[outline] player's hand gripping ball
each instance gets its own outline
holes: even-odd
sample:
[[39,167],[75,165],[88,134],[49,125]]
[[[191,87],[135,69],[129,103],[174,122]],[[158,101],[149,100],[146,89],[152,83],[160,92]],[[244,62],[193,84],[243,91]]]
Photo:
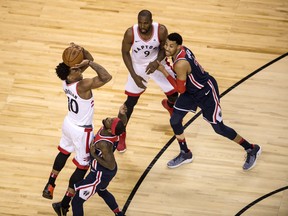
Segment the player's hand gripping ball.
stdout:
[[68,66],[71,67],[75,66],[75,64],[78,64],[82,62],[84,58],[83,49],[82,47],[78,46],[69,46],[69,47],[65,49],[62,55],[63,62]]

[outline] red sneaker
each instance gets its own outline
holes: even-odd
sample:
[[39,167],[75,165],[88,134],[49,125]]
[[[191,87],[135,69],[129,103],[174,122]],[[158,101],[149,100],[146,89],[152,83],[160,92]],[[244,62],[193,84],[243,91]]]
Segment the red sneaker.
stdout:
[[117,146],[117,150],[122,153],[124,153],[126,150],[126,141],[125,143],[126,137],[126,132],[122,133],[119,137],[119,142]]
[[170,115],[171,117],[174,109],[175,108],[171,108],[168,104],[168,99],[163,99],[162,101],[162,105],[167,111],[168,109],[168,111]]

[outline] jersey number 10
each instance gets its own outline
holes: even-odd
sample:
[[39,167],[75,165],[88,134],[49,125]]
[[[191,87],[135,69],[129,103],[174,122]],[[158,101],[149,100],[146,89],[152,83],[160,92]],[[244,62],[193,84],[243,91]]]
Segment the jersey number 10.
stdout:
[[72,98],[67,97],[68,99],[68,110],[76,114],[79,112],[79,107],[77,101]]

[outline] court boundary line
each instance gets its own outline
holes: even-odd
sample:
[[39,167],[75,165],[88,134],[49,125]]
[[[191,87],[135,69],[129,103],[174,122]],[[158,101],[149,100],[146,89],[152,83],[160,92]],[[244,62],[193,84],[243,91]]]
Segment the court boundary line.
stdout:
[[257,199],[252,202],[239,211],[235,216],[239,216],[251,207],[257,203],[263,200],[268,197],[273,195],[277,193],[288,189],[288,185],[286,186],[285,186],[281,188],[275,190],[269,193],[264,195]]
[[[172,143],[175,139],[176,139],[175,134],[164,146],[158,153],[150,163],[141,176],[132,190],[124,205],[122,210],[124,214],[125,214],[132,200],[141,184],[147,175],[158,160],[161,156]],[[288,55],[288,52],[287,52],[262,66],[246,76],[237,82],[222,93],[220,94],[220,98],[221,98],[238,86],[253,76],[267,67],[271,65],[280,60]],[[234,216],[238,216],[240,215],[245,211],[258,202],[266,198],[266,194],[253,202],[249,204]],[[188,120],[184,126],[184,130],[201,115],[202,111],[198,111],[190,120]],[[274,193],[272,192],[268,194],[272,195],[277,192],[274,191]],[[288,189],[288,186],[286,186],[284,190]],[[240,212],[244,209],[242,213]],[[278,189],[279,190],[282,188]]]

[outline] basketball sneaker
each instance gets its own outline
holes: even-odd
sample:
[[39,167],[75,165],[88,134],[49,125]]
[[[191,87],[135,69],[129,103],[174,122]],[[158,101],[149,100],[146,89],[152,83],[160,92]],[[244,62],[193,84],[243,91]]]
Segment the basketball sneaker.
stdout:
[[191,163],[193,159],[193,156],[191,151],[190,151],[187,153],[185,153],[182,149],[180,153],[177,157],[176,157],[168,162],[167,165],[170,168],[176,168],[182,165],[182,164]]
[[66,216],[68,211],[69,211],[69,206],[68,208],[64,208],[61,206],[61,202],[56,202],[58,203],[53,203],[52,206],[54,210],[57,214],[59,216]]
[[161,101],[163,107],[169,112],[169,113],[171,117],[174,109],[175,108],[171,108],[168,104],[168,99],[163,99],[162,102]]
[[127,149],[126,148],[126,132],[122,133],[119,137],[119,142],[117,146],[117,151],[122,152],[120,153],[124,153]]
[[53,199],[53,193],[55,186],[54,184],[54,188],[51,184],[47,183],[43,191],[42,196],[45,198],[49,199]]
[[247,153],[245,162],[243,166],[243,170],[247,171],[253,168],[256,164],[256,162],[262,151],[261,147],[258,145],[254,145],[253,149],[247,149],[246,151]]

